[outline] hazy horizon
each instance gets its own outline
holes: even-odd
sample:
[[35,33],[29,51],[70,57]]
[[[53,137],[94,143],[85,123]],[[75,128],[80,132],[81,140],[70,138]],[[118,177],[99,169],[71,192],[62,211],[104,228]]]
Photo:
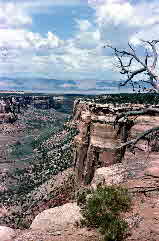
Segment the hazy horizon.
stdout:
[[[0,89],[22,89],[36,91],[41,91],[90,93],[105,93],[132,92],[129,88],[126,89],[118,88],[118,84],[124,78],[120,74],[116,66],[116,62],[112,55],[111,50],[103,47],[108,43],[118,48],[126,48],[129,40],[135,47],[143,57],[140,45],[141,43],[140,39],[151,40],[157,38],[156,34],[158,31],[158,18],[159,2],[155,0],[150,1],[146,0],[60,0],[33,0],[0,0],[0,30],[1,34],[0,43]],[[143,74],[139,77],[143,78]]]

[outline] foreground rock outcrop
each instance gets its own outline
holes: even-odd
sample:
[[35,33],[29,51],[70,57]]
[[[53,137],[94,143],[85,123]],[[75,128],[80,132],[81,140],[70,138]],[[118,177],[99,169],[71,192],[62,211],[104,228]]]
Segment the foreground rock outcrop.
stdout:
[[34,220],[30,228],[33,230],[37,230],[50,231],[54,232],[61,231],[67,228],[72,225],[74,225],[78,222],[79,222],[81,217],[80,209],[77,205],[76,203],[68,203],[61,206],[57,207],[46,210],[39,214]]
[[93,179],[91,183],[91,186],[94,190],[98,187],[96,186],[103,185],[101,186],[106,185],[108,186],[113,185],[117,185],[121,184],[126,180],[127,176],[127,171],[125,167],[121,164],[115,164],[113,165],[108,167],[98,168],[95,172]]
[[15,238],[16,234],[14,230],[8,227],[2,226],[0,226],[0,241],[13,241],[13,238]]

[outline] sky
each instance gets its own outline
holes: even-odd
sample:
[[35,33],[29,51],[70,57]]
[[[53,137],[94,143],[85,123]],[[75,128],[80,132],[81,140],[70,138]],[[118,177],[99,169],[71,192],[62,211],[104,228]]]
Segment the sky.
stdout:
[[159,0],[55,0],[0,0],[0,89],[23,90],[45,92],[68,93],[78,93],[93,94],[104,93],[131,92],[130,88],[117,88],[123,77],[120,74],[115,64],[115,60],[112,55],[110,49],[102,47],[108,43],[118,48],[126,48],[128,41],[135,46],[141,45],[140,39],[150,40],[158,38],[159,28]]

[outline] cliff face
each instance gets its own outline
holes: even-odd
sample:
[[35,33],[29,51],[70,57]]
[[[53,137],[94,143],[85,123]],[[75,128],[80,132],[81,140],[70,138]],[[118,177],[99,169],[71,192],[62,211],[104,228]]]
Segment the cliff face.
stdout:
[[[119,149],[117,148],[124,142],[128,140],[128,138],[133,138],[143,130],[141,123],[144,121],[144,123],[153,119],[148,116],[140,116],[139,120],[136,121],[136,125],[132,126],[132,122],[126,123],[121,121],[118,126],[114,127],[114,122],[118,114],[126,111],[135,110],[140,110],[145,106],[140,104],[141,105],[124,104],[115,106],[111,104],[96,104],[92,102],[87,102],[80,100],[76,100],[74,104],[73,121],[76,125],[80,133],[75,137],[74,143],[75,147],[74,160],[74,165],[80,182],[84,181],[85,185],[86,184],[90,183],[94,175],[94,172],[97,167],[106,167],[116,163],[121,162],[124,156],[125,152],[125,148]],[[159,117],[154,117],[157,118],[151,127],[158,122],[159,124]],[[148,124],[146,128],[150,127]],[[131,116],[130,120],[133,118]]]

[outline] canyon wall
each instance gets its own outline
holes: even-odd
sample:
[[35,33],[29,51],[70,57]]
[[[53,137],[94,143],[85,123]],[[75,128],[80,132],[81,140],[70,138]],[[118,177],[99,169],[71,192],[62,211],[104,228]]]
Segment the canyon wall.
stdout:
[[139,104],[122,104],[118,105],[108,104],[99,104],[89,101],[76,100],[74,104],[73,117],[73,124],[79,129],[79,134],[75,137],[74,144],[74,165],[79,181],[85,184],[89,184],[93,178],[95,169],[99,167],[104,167],[109,166],[122,161],[126,150],[126,148],[119,148],[120,145],[125,142],[129,139],[135,138],[138,134],[147,128],[147,129],[156,125],[159,123],[159,117],[141,116],[136,119],[134,125],[132,121],[133,117],[131,117],[129,122],[125,122],[122,120],[117,124],[119,125],[114,126],[114,122],[118,114],[121,113],[134,110],[140,110],[146,106]]

